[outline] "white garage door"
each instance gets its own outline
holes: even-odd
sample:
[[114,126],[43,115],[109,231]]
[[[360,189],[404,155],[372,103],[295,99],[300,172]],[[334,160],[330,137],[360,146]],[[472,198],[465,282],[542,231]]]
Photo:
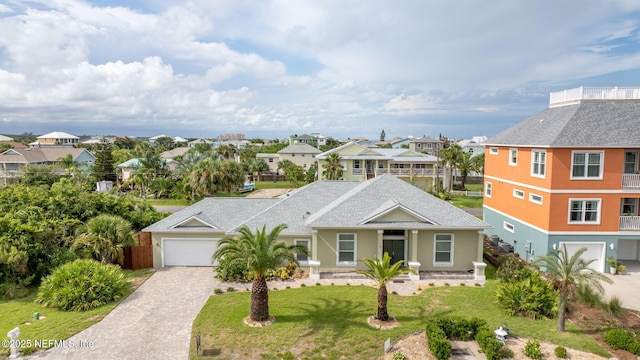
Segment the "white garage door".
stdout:
[[588,249],[583,253],[582,258],[588,261],[588,260],[595,260],[590,264],[590,268],[600,272],[605,272],[605,243],[563,243],[561,242],[559,246],[566,245],[567,250],[569,257],[576,253],[579,249],[584,248]]
[[171,239],[163,239],[163,266],[213,266],[212,257],[217,248],[218,239],[196,239],[175,238]]

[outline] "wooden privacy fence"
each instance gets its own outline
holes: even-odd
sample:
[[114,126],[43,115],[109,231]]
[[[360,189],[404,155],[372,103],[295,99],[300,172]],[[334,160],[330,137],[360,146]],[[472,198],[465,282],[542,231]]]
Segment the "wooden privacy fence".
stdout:
[[126,247],[123,250],[123,257],[120,265],[124,268],[134,270],[154,267],[153,266],[153,250],[151,240],[151,233],[145,232],[140,232],[134,235],[138,246]]

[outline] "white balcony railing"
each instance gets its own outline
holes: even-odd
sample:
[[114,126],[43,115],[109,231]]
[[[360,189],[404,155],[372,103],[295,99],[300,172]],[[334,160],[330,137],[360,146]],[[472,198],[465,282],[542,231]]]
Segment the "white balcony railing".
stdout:
[[619,229],[620,230],[640,230],[640,216],[620,216]]
[[550,93],[550,100],[549,107],[553,107],[578,103],[582,100],[623,100],[640,99],[640,88],[636,87],[579,87],[562,91]]
[[[435,170],[431,169],[420,169],[398,168],[381,168],[377,170],[377,174],[381,175],[386,174],[390,174],[398,176],[432,176],[435,174]],[[439,169],[438,174],[442,176],[443,172],[442,169]]]
[[625,188],[640,188],[640,174],[623,173],[622,182],[622,187]]

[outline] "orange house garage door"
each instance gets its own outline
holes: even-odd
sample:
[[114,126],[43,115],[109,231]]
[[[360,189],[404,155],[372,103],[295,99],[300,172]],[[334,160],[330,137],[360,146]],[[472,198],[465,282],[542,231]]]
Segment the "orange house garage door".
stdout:
[[569,242],[565,243],[561,242],[559,247],[562,248],[562,245],[566,245],[567,250],[569,257],[570,257],[583,247],[588,249],[583,253],[582,258],[586,260],[594,260],[590,265],[591,269],[601,272],[605,272],[605,256],[606,252],[605,249],[606,243],[602,242],[584,242],[586,243]]
[[166,238],[162,240],[163,254],[163,266],[213,266],[212,257],[217,248],[218,239],[204,239],[182,238]]

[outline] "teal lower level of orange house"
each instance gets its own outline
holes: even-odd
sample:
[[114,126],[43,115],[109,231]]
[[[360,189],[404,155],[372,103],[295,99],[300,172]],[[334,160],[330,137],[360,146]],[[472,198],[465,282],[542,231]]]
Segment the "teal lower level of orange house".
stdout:
[[[584,259],[593,260],[590,267],[600,272],[604,272],[609,270],[607,259],[640,261],[640,231],[636,232],[623,231],[619,232],[550,232],[522,221],[484,205],[483,212],[483,220],[494,227],[485,231],[488,237],[494,236],[494,240],[512,245],[512,251],[528,262],[535,260],[536,256],[543,255],[565,246],[570,254],[574,253],[581,248],[588,249],[583,255]],[[503,246],[504,251],[508,251],[509,246]]]

